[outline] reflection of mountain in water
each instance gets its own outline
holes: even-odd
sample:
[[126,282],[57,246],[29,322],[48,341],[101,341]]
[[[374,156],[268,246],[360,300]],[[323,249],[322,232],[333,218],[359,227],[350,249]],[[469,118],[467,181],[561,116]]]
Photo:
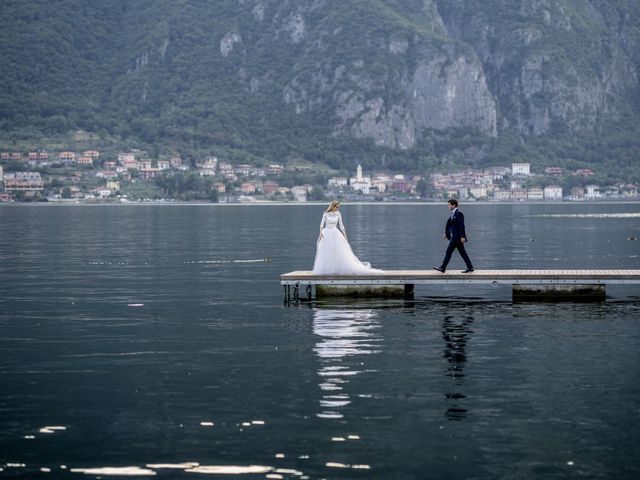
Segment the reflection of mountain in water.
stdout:
[[320,403],[322,410],[317,416],[324,418],[342,418],[342,414],[339,409],[351,403],[349,395],[344,391],[344,387],[349,383],[349,378],[364,372],[361,362],[348,363],[350,359],[355,356],[372,354],[380,351],[381,336],[375,332],[380,327],[376,320],[377,313],[373,310],[340,310],[314,309],[314,317],[313,330],[315,334],[321,337],[314,349],[321,361],[321,367],[318,373],[321,378],[320,388],[324,392]]
[[445,374],[451,381],[450,391],[444,395],[451,404],[445,415],[449,420],[461,420],[466,418],[467,410],[461,406],[465,396],[461,391],[464,377],[464,368],[466,361],[466,345],[472,331],[470,327],[473,321],[472,316],[462,320],[447,316],[443,321],[443,326],[442,335],[445,342],[445,346],[443,357],[449,362]]

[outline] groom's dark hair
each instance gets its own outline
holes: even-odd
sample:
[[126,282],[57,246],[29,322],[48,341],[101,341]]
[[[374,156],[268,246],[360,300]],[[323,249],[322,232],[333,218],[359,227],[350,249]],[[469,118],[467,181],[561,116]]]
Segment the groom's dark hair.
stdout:
[[454,207],[458,207],[458,201],[455,199],[449,199],[448,202],[450,204],[454,206]]

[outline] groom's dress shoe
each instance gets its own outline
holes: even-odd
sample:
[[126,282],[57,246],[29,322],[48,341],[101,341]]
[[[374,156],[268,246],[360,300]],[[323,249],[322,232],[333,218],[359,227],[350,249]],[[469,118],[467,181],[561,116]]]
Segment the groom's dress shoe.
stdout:
[[433,270],[434,269],[442,273],[445,273],[445,269],[441,267],[433,266]]
[[474,272],[474,270],[472,267],[471,269],[467,269],[461,272],[462,273],[469,273]]

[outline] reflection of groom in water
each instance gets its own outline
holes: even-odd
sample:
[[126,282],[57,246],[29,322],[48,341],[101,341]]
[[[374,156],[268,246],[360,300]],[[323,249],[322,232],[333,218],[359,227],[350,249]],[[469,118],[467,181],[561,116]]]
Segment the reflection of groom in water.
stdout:
[[451,212],[445,228],[445,236],[449,243],[442,264],[438,267],[434,266],[433,268],[443,273],[445,272],[454,250],[457,249],[466,265],[466,269],[461,273],[469,273],[475,271],[465,249],[464,244],[467,240],[465,231],[464,216],[458,209],[458,201],[451,198],[448,202],[448,207]]
[[445,375],[452,380],[450,388],[445,394],[447,401],[450,402],[445,415],[448,420],[462,420],[466,418],[467,414],[467,410],[464,406],[463,400],[467,397],[460,391],[463,385],[464,373],[464,368],[467,361],[466,346],[472,332],[471,327],[473,320],[472,316],[462,319],[456,319],[450,315],[445,317],[443,323],[442,336],[445,342],[444,358],[448,361],[448,366]]

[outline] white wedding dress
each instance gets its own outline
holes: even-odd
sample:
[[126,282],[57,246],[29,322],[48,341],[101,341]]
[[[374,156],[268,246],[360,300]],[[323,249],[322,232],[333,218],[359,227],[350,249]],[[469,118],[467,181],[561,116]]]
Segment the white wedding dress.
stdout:
[[356,257],[342,231],[345,231],[340,212],[324,212],[320,226],[323,238],[318,240],[316,254],[312,273],[318,275],[329,275],[336,274],[351,275],[374,274],[384,272],[381,270],[372,268],[370,264],[366,262],[362,262]]

